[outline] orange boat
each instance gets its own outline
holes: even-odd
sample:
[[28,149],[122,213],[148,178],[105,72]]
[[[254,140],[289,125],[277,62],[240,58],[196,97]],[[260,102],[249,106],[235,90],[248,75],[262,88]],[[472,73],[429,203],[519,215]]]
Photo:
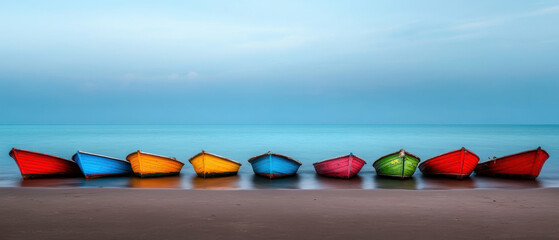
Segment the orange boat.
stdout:
[[175,158],[157,155],[156,154],[146,153],[139,150],[132,153],[125,158],[130,162],[132,169],[137,176],[142,177],[152,177],[163,176],[178,175],[185,164]]
[[241,163],[235,161],[225,157],[224,157],[203,151],[188,159],[198,176],[203,178],[210,177],[221,177],[237,175],[237,173],[241,165]]

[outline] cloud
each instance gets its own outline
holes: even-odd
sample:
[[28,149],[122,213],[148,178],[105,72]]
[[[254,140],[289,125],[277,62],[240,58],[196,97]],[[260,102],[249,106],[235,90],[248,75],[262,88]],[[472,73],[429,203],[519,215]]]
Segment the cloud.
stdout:
[[196,72],[190,72],[186,75],[186,79],[193,79],[197,78],[199,74]]
[[180,79],[180,75],[175,73],[171,74],[168,76],[169,81],[170,80],[176,80]]
[[199,74],[196,72],[192,72],[192,71],[185,74],[179,74],[175,73],[171,74],[167,77],[167,79],[173,81],[190,80],[197,78]]
[[88,18],[77,24],[71,25],[74,30],[80,32],[84,25],[88,29],[100,29],[92,33],[88,32],[84,33],[94,39],[105,41],[127,41],[134,39],[135,44],[150,44],[155,41],[162,41],[169,45],[178,44],[182,46],[194,46],[190,48],[208,47],[213,51],[221,53],[228,50],[245,50],[249,49],[260,50],[278,49],[282,50],[292,47],[298,47],[314,38],[307,36],[311,30],[297,26],[283,25],[269,25],[257,23],[236,23],[225,21],[202,21],[178,19],[157,15],[151,18],[134,16],[114,16],[110,15],[102,18]]
[[279,38],[267,40],[252,41],[248,41],[233,45],[237,48],[256,50],[283,50],[300,46],[309,42],[313,40],[313,38],[308,36],[294,35],[284,36]]
[[124,75],[123,78],[125,80],[133,80],[138,77],[136,75],[131,73],[128,73]]
[[459,34],[446,37],[443,37],[434,39],[432,40],[447,41],[457,41],[473,39],[478,37],[482,34],[478,32],[475,32],[473,33]]
[[149,74],[140,74],[128,73],[116,79],[126,83],[137,82],[163,81],[170,81],[174,82],[179,81],[192,80],[198,78],[199,74],[193,71],[191,71],[185,74],[173,73],[167,75]]
[[382,26],[373,26],[369,29],[367,29],[361,32],[363,34],[373,34],[390,33],[408,30],[409,29],[417,25],[417,24],[422,22],[423,21],[419,19],[415,19],[413,20],[407,21],[405,22],[388,25]]
[[[552,6],[533,11],[517,13],[512,15],[493,18],[488,19],[480,21],[475,21],[463,23],[448,27],[447,31],[460,33],[460,34],[447,37],[440,38],[437,40],[459,40],[470,39],[483,36],[483,32],[482,29],[502,25],[515,20],[528,17],[533,17],[541,15],[555,13],[559,13],[559,5],[556,6]],[[461,32],[471,32],[467,34],[462,34]]]
[[554,13],[558,13],[559,11],[559,5],[555,5],[557,6],[552,6],[541,9],[524,14],[524,16],[535,16],[547,14]]
[[479,21],[471,22],[457,25],[453,26],[450,27],[449,30],[457,31],[461,31],[474,30],[493,26],[497,25],[502,24],[506,21],[502,19],[490,19],[492,20]]
[[511,16],[491,19],[486,20],[482,21],[477,21],[465,23],[449,27],[449,30],[457,31],[461,31],[474,30],[494,26],[503,24],[510,21],[515,20],[519,18],[536,16],[554,13],[559,13],[559,5],[555,6],[552,6],[533,11],[520,13]]
[[100,87],[94,82],[89,81],[81,83],[78,87],[79,90],[84,92],[97,90]]

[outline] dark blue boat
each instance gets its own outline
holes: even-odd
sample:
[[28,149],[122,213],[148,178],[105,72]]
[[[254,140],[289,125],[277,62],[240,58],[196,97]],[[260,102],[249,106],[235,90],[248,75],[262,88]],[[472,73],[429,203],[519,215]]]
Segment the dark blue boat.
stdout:
[[81,151],[79,151],[71,157],[78,165],[85,177],[86,178],[94,178],[112,176],[130,175],[134,173],[133,172],[130,163],[126,160],[119,159]]
[[257,175],[269,178],[271,179],[276,178],[286,177],[295,175],[302,163],[289,157],[282,155],[270,152],[262,154],[249,159],[248,162],[252,165],[254,173]]

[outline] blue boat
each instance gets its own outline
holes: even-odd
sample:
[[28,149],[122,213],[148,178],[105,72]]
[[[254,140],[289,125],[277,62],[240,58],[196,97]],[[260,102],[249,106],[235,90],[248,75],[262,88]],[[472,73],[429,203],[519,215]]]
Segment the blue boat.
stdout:
[[78,165],[85,177],[86,178],[95,178],[113,176],[129,175],[133,174],[133,172],[129,161],[96,154],[79,151],[71,157]]
[[272,179],[277,178],[286,177],[295,175],[302,163],[289,157],[282,155],[270,152],[253,157],[247,161],[252,165],[254,173],[259,176],[261,176]]

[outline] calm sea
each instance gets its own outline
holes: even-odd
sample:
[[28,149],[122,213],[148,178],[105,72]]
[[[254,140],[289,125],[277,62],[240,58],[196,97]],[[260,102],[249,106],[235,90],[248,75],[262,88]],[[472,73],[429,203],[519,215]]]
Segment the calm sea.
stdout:
[[[444,189],[477,188],[526,188],[559,187],[559,125],[0,125],[0,176],[0,187],[124,187],[200,189],[250,189],[273,188],[308,189],[346,188],[357,189]],[[542,146],[551,156],[544,166],[539,178],[535,181],[499,179],[475,176],[464,181],[424,178],[418,169],[411,180],[395,180],[375,177],[372,164],[378,157],[403,148],[425,160],[433,156],[462,147],[472,150],[484,161],[490,157],[506,155]],[[78,178],[68,179],[54,179],[22,180],[16,164],[7,154],[12,147],[31,150],[69,158],[78,150],[123,158],[129,153],[138,150],[174,157],[186,163],[180,176],[148,179],[125,177],[86,180]],[[247,158],[269,151],[287,155],[304,163],[296,177],[274,180],[270,180],[254,176]],[[197,178],[187,159],[202,150],[228,157],[243,163],[238,176],[212,179]],[[329,179],[317,176],[311,163],[351,152],[368,161],[358,177],[350,180]]]

